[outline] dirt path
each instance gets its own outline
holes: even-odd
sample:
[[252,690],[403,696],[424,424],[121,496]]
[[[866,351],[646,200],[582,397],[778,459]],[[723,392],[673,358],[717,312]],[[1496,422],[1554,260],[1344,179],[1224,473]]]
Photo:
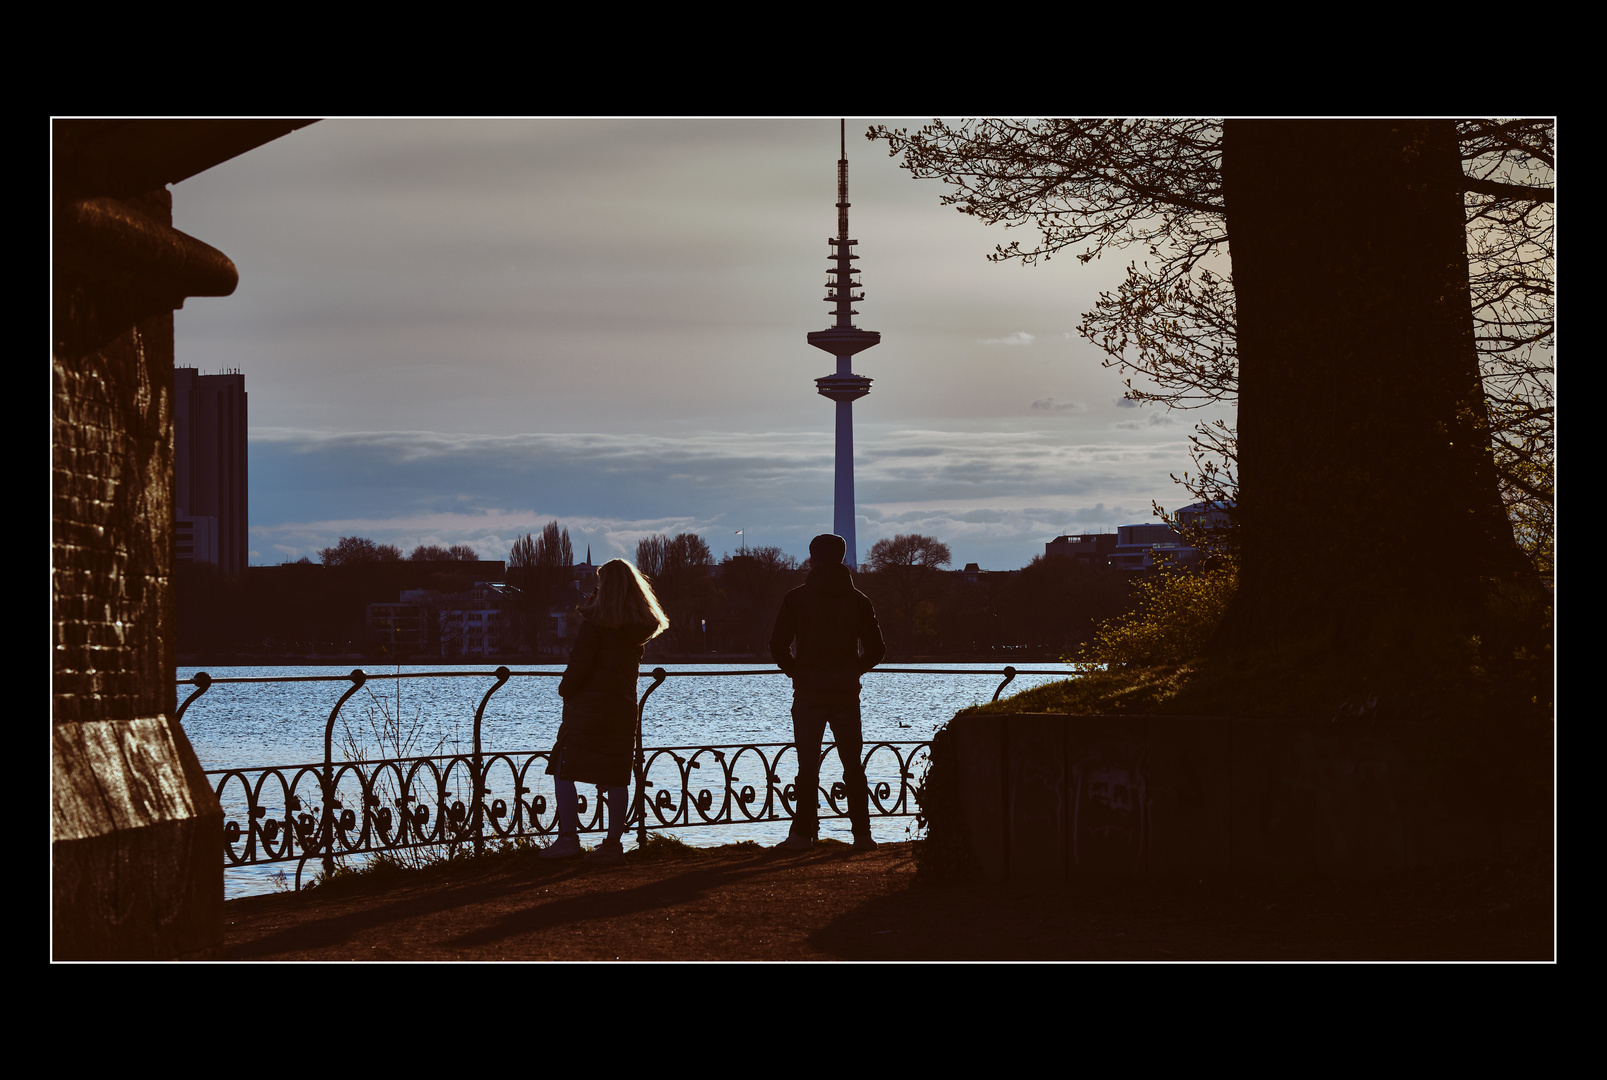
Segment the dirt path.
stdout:
[[724,960],[834,960],[1553,959],[1552,863],[1536,856],[1422,870],[1366,882],[1185,880],[1096,882],[1051,887],[917,886],[909,844],[887,844],[874,853],[855,854],[842,845],[825,843],[804,854],[728,848],[629,859],[624,867],[604,870],[513,855],[379,878],[348,878],[309,893],[245,898],[226,903],[226,953],[230,960]]

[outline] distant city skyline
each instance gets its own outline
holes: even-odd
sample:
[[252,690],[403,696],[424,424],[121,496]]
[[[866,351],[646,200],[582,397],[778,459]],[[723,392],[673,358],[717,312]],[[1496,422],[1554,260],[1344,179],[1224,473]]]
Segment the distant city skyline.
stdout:
[[[175,226],[228,253],[241,272],[234,297],[192,300],[176,314],[177,363],[207,372],[239,367],[251,383],[251,563],[272,564],[316,555],[344,534],[398,545],[469,543],[485,558],[504,559],[513,541],[556,517],[598,559],[633,555],[637,538],[656,532],[700,532],[718,556],[746,542],[805,556],[809,537],[832,527],[832,421],[810,389],[822,359],[802,338],[822,326],[821,242],[834,233],[838,120],[324,120],[174,187]],[[941,186],[911,180],[864,131],[878,120],[848,121],[856,248],[869,268],[859,321],[885,337],[858,365],[877,387],[855,412],[859,554],[894,533],[926,532],[949,544],[957,566],[1020,567],[1056,535],[1150,520],[1152,500],[1173,508],[1191,500],[1167,475],[1188,469],[1187,435],[1194,421],[1226,413],[1172,413],[1122,402],[1123,381],[1075,331],[1082,312],[1119,279],[1123,261],[990,266],[984,255],[1014,237],[939,206]]]

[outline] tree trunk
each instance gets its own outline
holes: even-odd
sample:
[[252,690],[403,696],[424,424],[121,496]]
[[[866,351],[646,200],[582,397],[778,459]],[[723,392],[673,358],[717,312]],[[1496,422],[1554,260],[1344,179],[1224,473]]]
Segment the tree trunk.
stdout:
[[1240,367],[1239,456],[1243,538],[1240,592],[1217,641],[1230,649],[1302,638],[1341,642],[1386,637],[1404,621],[1410,630],[1467,632],[1475,626],[1491,578],[1514,578],[1525,566],[1498,496],[1471,318],[1459,161],[1453,125],[1447,121],[1231,121],[1225,125],[1222,169],[1237,302]]

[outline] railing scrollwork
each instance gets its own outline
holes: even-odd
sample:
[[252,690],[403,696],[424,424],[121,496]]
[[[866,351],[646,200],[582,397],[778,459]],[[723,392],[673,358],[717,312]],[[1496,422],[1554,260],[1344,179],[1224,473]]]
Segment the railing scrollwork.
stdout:
[[[478,855],[487,844],[546,838],[558,832],[556,805],[538,787],[545,779],[549,750],[489,751],[482,743],[482,724],[490,698],[515,676],[557,677],[557,672],[513,672],[504,665],[493,672],[426,672],[379,676],[385,678],[494,677],[476,709],[470,753],[335,762],[333,729],[344,705],[372,678],[359,668],[344,676],[218,679],[199,671],[188,682],[196,687],[176,713],[179,719],[211,687],[222,682],[349,681],[325,724],[323,762],[207,771],[226,814],[223,835],[226,867],[297,862],[297,888],[305,862],[318,857],[330,873],[339,859],[444,845],[472,847]],[[656,666],[639,701],[635,756],[635,791],[627,824],[645,844],[649,830],[789,821],[800,797],[793,783],[784,782],[783,757],[797,752],[791,743],[644,747],[645,706],[656,689],[673,676],[780,675],[780,671],[670,672]],[[930,742],[867,742],[863,757],[873,817],[914,815],[916,766]],[[839,780],[824,783],[817,795],[832,816],[846,817],[846,788]],[[582,832],[602,831],[604,805],[579,796]],[[1008,666],[994,699],[1018,673]],[[922,674],[986,674],[920,670]],[[835,750],[826,744],[823,759]]]

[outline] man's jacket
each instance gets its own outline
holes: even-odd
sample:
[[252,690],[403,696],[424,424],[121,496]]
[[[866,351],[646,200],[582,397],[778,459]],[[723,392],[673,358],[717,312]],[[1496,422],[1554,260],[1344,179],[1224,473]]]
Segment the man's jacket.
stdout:
[[854,588],[850,571],[842,564],[813,566],[805,583],[786,595],[770,642],[773,660],[793,681],[795,701],[823,705],[857,705],[861,674],[875,667],[885,656],[885,645],[869,598]]

